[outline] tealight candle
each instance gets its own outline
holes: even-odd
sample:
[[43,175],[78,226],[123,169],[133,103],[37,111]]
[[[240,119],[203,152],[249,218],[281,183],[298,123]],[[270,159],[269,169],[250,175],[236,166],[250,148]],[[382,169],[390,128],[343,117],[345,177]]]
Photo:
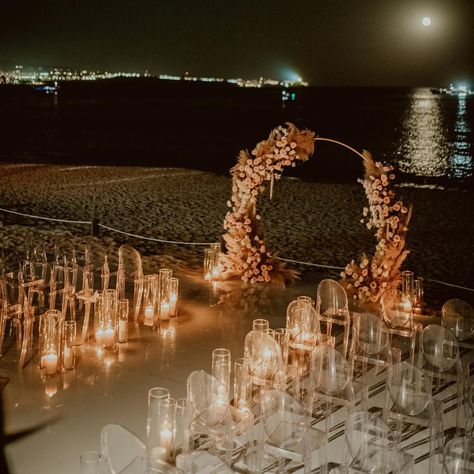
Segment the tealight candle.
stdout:
[[160,435],[160,446],[165,449],[165,458],[167,459],[170,457],[171,453],[173,436],[173,432],[167,427],[165,427],[161,430]]
[[145,307],[144,314],[144,325],[149,326],[153,326],[154,322],[154,310],[153,305],[148,305]]
[[166,461],[166,448],[165,448],[161,446],[157,446],[150,449],[150,458],[155,460]]
[[170,315],[170,304],[167,302],[162,302],[160,306],[160,320],[168,320]]
[[102,345],[103,341],[103,330],[100,328],[98,328],[95,333],[95,339],[97,344]]
[[52,375],[56,374],[58,366],[58,358],[56,353],[49,353],[49,354],[42,356],[42,365],[47,375]]
[[114,329],[110,328],[106,328],[103,332],[102,343],[104,347],[110,347],[114,345],[114,339],[115,333]]
[[74,351],[73,347],[67,346],[64,347],[63,356],[63,363],[65,370],[69,370],[74,368]]

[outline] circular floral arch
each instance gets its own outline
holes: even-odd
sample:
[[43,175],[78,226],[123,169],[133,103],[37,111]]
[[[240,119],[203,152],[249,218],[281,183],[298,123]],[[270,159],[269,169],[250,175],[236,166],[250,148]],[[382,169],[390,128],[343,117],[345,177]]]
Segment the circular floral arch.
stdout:
[[227,203],[230,210],[225,217],[223,237],[227,251],[223,257],[223,275],[224,279],[237,278],[250,283],[273,281],[283,283],[296,279],[299,273],[289,268],[275,255],[270,252],[265,243],[260,222],[261,218],[257,211],[257,197],[265,190],[265,182],[270,182],[270,198],[272,194],[274,180],[280,179],[283,168],[296,166],[298,161],[306,161],[313,154],[315,141],[325,141],[334,142],[351,150],[363,159],[365,170],[365,178],[358,181],[363,184],[368,200],[368,207],[364,208],[362,221],[370,229],[374,229],[377,242],[373,257],[362,255],[360,262],[351,261],[341,274],[343,286],[352,297],[371,302],[378,301],[386,289],[398,286],[400,279],[400,267],[409,252],[405,248],[405,235],[411,214],[411,208],[407,208],[390,187],[390,182],[395,178],[392,167],[375,162],[369,152],[360,153],[349,146],[331,139],[316,137],[310,130],[300,130],[292,124],[288,123],[273,130],[268,139],[257,144],[251,154],[244,149],[240,152],[237,164],[231,169],[232,179],[232,198]]

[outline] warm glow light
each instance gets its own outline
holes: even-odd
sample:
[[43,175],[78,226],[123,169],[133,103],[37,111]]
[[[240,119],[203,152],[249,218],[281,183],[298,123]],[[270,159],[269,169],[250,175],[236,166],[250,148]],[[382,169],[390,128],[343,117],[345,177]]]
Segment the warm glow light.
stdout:
[[431,26],[432,21],[430,17],[424,16],[426,17],[423,17],[422,21],[422,25],[425,27],[427,27]]

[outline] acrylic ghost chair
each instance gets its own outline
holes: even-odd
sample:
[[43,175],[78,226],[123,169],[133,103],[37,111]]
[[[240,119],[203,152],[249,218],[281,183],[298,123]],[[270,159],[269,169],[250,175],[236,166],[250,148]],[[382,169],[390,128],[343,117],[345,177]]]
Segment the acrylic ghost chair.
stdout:
[[244,344],[244,356],[248,363],[248,369],[251,380],[254,385],[268,387],[272,385],[275,376],[282,367],[282,357],[280,345],[272,336],[265,332],[254,330],[247,334]]
[[135,249],[129,245],[124,244],[119,249],[119,260],[117,274],[117,288],[119,300],[127,297],[126,285],[129,281],[133,282],[133,295],[134,319],[137,320],[139,315],[144,291],[144,275],[142,267],[142,263],[140,253]]
[[442,306],[442,321],[444,326],[453,332],[459,342],[460,347],[474,348],[474,341],[468,341],[474,337],[474,308],[468,303],[460,299],[450,299]]
[[380,415],[365,411],[353,411],[349,415],[345,424],[345,441],[347,449],[344,450],[344,457],[343,461],[344,469],[352,473],[406,474],[413,471],[414,459],[413,457],[397,449],[394,435]]
[[[229,398],[224,386],[215,377],[202,370],[192,372],[188,377],[187,384],[188,420],[187,424],[188,440],[184,451],[188,453],[195,450],[200,450],[204,447],[210,452],[219,456],[226,464],[230,466],[232,450],[232,423],[230,407],[228,402]],[[202,445],[203,437],[208,440]]]
[[354,379],[356,375],[355,367],[357,363],[361,365],[361,381],[364,381],[365,375],[370,365],[375,367],[374,375],[376,376],[382,371],[394,363],[399,362],[401,355],[399,349],[391,348],[388,343],[389,339],[389,335],[385,323],[377,315],[370,313],[358,313],[354,314],[352,328],[352,341],[349,360],[350,360]]
[[387,326],[388,333],[393,337],[394,336],[409,338],[410,342],[410,362],[413,363],[415,355],[417,336],[421,330],[422,326],[414,322],[412,304],[408,296],[404,295],[402,292],[395,289],[385,291],[381,299],[381,305],[383,318]]
[[455,437],[448,442],[444,447],[444,466],[447,474],[469,474],[474,472],[474,438],[467,436],[462,436],[458,437]]
[[351,412],[356,405],[360,405],[361,409],[366,410],[368,401],[368,388],[366,384],[352,379],[352,371],[349,362],[335,348],[328,346],[317,346],[312,353],[311,362],[311,375],[315,390],[313,416],[317,420],[314,424],[323,421],[327,435],[334,429],[335,421],[342,421],[345,415]]
[[[298,400],[286,392],[274,389],[265,392],[261,399],[261,418],[266,436],[265,445],[265,451],[272,456],[277,459],[277,473],[293,472],[296,464],[303,464],[305,473],[311,473],[313,465],[312,460],[314,453],[318,450],[319,458],[318,466],[325,466],[326,435],[322,432],[311,428],[310,423],[312,408],[312,404],[307,405],[307,400]],[[269,469],[268,465],[265,470]]]
[[461,428],[461,421],[463,404],[464,388],[464,372],[460,356],[458,343],[454,334],[443,326],[433,324],[426,327],[421,334],[421,342],[420,347],[422,358],[419,364],[432,380],[432,385],[438,390],[442,384],[456,384],[457,394],[456,423],[457,428]]
[[329,279],[325,279],[320,282],[317,289],[316,310],[320,323],[325,323],[327,336],[333,336],[333,325],[342,326],[343,330],[343,347],[342,352],[345,358],[347,357],[349,346],[350,324],[350,315],[348,307],[348,302],[347,295],[343,287],[337,281]]
[[132,432],[120,425],[116,424],[109,424],[102,429],[100,437],[101,447],[101,453],[110,470],[110,474],[141,474],[146,472],[147,460],[147,453],[145,444]]
[[[21,348],[23,336],[23,312],[24,300],[21,296],[22,294],[18,278],[18,273],[13,272],[3,274],[0,280],[0,297],[3,299],[5,307],[4,309],[5,313],[3,317],[5,329],[3,335],[3,341],[8,329],[9,336],[14,330],[15,334],[17,347]],[[0,355],[2,355],[4,350],[3,343],[0,347]],[[8,321],[10,324],[8,327]]]
[[398,449],[403,449],[403,436],[406,429],[413,431],[428,431],[427,441],[429,445],[429,472],[434,472],[435,462],[435,457],[443,429],[442,403],[433,399],[431,392],[431,381],[428,375],[421,369],[408,362],[404,361],[388,367],[386,384],[387,388],[384,415],[395,436]]

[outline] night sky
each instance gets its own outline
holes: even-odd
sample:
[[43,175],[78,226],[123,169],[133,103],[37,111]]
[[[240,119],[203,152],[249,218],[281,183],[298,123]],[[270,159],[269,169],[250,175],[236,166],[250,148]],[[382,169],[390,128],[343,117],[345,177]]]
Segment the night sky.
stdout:
[[[425,85],[446,86],[452,81],[462,79],[474,84],[474,0],[255,0],[241,1],[219,0],[74,0],[42,1],[0,0],[0,65],[15,63],[32,65],[80,67],[168,74],[252,78],[261,76],[288,79],[300,76],[316,85]],[[431,27],[422,27],[423,16],[431,17]]]

